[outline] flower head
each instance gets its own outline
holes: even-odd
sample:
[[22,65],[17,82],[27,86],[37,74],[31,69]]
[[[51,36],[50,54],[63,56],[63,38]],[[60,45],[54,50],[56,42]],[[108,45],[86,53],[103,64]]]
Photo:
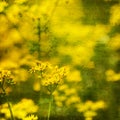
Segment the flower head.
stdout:
[[14,84],[11,73],[11,71],[7,70],[0,70],[0,84],[3,88],[4,85],[10,85]]
[[38,117],[32,114],[33,115],[30,115],[24,118],[23,120],[38,120]]
[[6,89],[10,87],[10,86],[14,84],[13,77],[12,79],[11,71],[7,70],[0,70],[0,96],[5,96],[6,94]]
[[42,72],[43,71],[48,67],[52,66],[47,62],[36,61],[35,64],[30,70],[31,74],[32,72],[41,71]]
[[4,1],[0,1],[0,12],[3,12],[5,8],[5,6],[6,8],[8,4]]
[[57,85],[62,83],[63,79],[67,76],[68,70],[68,68],[66,66],[62,67],[59,68],[58,66],[54,66],[47,62],[37,61],[35,65],[36,66],[33,66],[30,70],[31,73],[37,72],[38,74],[38,78],[42,79],[41,80],[42,85],[47,87],[49,88],[48,90],[52,92],[54,91]]

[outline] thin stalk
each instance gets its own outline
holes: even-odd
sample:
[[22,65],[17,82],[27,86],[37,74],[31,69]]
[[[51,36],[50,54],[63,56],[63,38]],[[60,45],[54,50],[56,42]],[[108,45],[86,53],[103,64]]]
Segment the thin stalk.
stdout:
[[7,97],[6,98],[7,101],[9,112],[10,110],[11,120],[14,120],[13,113],[11,107],[11,106]]
[[52,92],[50,95],[49,106],[48,111],[48,115],[47,120],[50,120],[50,116],[52,103]]
[[37,53],[38,51],[38,57],[39,59],[41,57],[40,50],[41,45],[40,47],[41,35],[41,31],[40,18],[38,18],[37,21],[38,23],[37,24],[38,36],[38,41],[39,47]]
[[38,26],[37,24],[38,32],[38,42],[40,42],[41,38],[41,27],[40,22],[40,18],[38,18]]
[[[6,96],[7,105],[8,103],[8,108],[10,112],[11,118],[11,120],[14,120],[12,109],[11,107],[8,99],[6,95],[5,98]],[[4,85],[5,79],[3,79],[2,88],[3,93],[7,94],[6,93],[6,92],[4,88]]]

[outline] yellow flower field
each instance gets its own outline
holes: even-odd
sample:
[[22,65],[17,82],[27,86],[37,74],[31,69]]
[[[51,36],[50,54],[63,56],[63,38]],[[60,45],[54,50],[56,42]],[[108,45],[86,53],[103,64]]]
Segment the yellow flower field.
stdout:
[[32,0],[0,0],[0,120],[120,120],[120,95],[119,93],[120,89],[120,11],[119,13],[120,5],[120,0]]

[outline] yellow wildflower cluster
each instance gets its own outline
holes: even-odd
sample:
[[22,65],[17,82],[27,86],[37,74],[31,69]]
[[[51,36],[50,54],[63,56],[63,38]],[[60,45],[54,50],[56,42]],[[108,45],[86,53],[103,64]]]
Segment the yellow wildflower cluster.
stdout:
[[[56,36],[56,33],[59,37],[63,36],[67,36],[66,37],[67,44],[63,45],[59,45],[57,49],[58,53],[62,56],[69,56],[70,59],[72,64],[75,65],[81,65],[90,68],[94,68],[94,62],[91,61],[92,56],[94,56],[94,48],[98,41],[102,43],[107,43],[109,38],[107,35],[107,31],[108,33],[110,29],[110,27],[106,25],[99,24],[95,26],[88,25],[74,24],[67,23],[63,25],[65,27],[61,28],[61,26],[55,26],[54,30],[52,31],[55,36]],[[74,28],[74,32],[73,30]],[[80,30],[80,34],[79,32]]]
[[112,69],[108,69],[110,70],[107,70],[105,74],[106,74],[106,80],[109,81],[119,81],[120,79],[120,73],[115,73]]
[[29,0],[15,0],[14,2],[18,4],[22,4],[28,1]]
[[[38,108],[37,104],[36,106],[35,103],[32,101],[34,100],[23,98],[19,103],[12,105],[12,107],[13,113],[15,118],[22,119],[26,117],[27,115],[28,114],[37,112]],[[8,109],[8,105],[6,103],[2,105],[1,113],[2,113],[3,115],[4,113],[6,118],[10,118],[10,114]],[[31,120],[30,118],[29,120]]]
[[14,84],[14,82],[12,76],[11,71],[7,70],[0,70],[0,94],[6,94],[6,88],[9,92],[9,88],[8,87]]
[[47,62],[37,61],[36,60],[35,64],[30,70],[31,73],[34,72],[38,71],[42,72],[48,68],[52,67],[50,66],[52,65]]
[[23,120],[38,120],[38,117],[32,114],[33,115],[30,115],[24,118]]
[[30,72],[37,72],[35,71],[40,72],[38,76],[40,79],[41,77],[42,83],[43,86],[56,85],[60,84],[66,75],[67,75],[68,71],[67,67],[64,67],[58,68],[58,66],[52,66],[50,63],[46,62],[37,61],[35,66],[30,69]]
[[113,50],[115,50],[113,51],[119,50],[120,46],[120,40],[119,42],[120,34],[116,34],[115,36],[111,38],[108,44],[108,47]]
[[8,4],[4,1],[0,1],[0,13],[4,11],[5,7],[7,7]]
[[44,74],[44,76],[42,84],[45,86],[56,84],[56,85],[61,83],[64,78],[67,74],[67,72],[68,72],[66,67],[64,67],[58,68],[58,66],[54,66],[56,67],[53,67]]
[[67,106],[68,107],[72,105],[74,105],[80,103],[80,100],[81,102],[79,95],[78,97],[77,90],[75,88],[71,88],[66,84],[64,84],[58,87],[58,88],[53,94],[56,105],[59,107]]
[[[13,92],[13,97],[15,97],[16,92],[20,90],[22,98],[22,94],[27,94],[28,86],[20,82],[23,81],[29,80],[29,74],[26,70],[28,66],[32,66],[34,59],[48,60],[55,64],[70,64],[73,69],[72,69],[68,75],[68,67],[62,67],[54,66],[47,62],[37,61],[34,67],[31,68],[30,72],[35,73],[35,76],[30,79],[29,83],[29,87],[34,86],[34,89],[34,90],[39,91],[42,85],[47,87],[43,87],[44,90],[48,89],[52,93],[56,88],[56,90],[54,93],[54,97],[56,105],[60,107],[65,106],[69,107],[78,106],[77,108],[79,112],[83,112],[86,120],[92,120],[92,117],[96,115],[96,110],[103,108],[101,106],[104,108],[104,103],[98,101],[96,102],[88,101],[82,104],[80,99],[81,87],[84,88],[83,93],[86,97],[93,96],[91,99],[95,99],[93,95],[94,93],[94,87],[97,86],[98,93],[99,95],[99,89],[101,89],[102,82],[97,79],[99,78],[100,79],[104,77],[104,71],[109,65],[113,65],[112,67],[119,70],[118,65],[114,66],[117,62],[119,65],[119,55],[115,54],[119,52],[120,44],[119,40],[120,36],[119,32],[120,18],[120,2],[112,0],[99,0],[96,2],[94,0],[92,4],[83,0],[37,0],[33,1],[27,0],[0,0],[0,64],[1,68],[14,70],[15,79],[14,80],[18,82],[20,81],[17,88]],[[28,120],[33,119],[37,119],[37,117],[32,115],[26,117],[27,114],[35,111],[28,111],[32,105],[29,100],[25,100],[13,106],[14,116],[19,119],[23,119]],[[0,91],[4,92],[3,86],[5,89],[8,84],[12,84],[10,71],[4,70],[0,71]],[[108,69],[105,74],[107,81],[116,81],[120,80],[120,74]],[[68,76],[64,84],[60,86],[59,85],[57,90],[57,85],[61,83],[66,75]],[[116,101],[117,98],[112,99],[109,102]],[[36,81],[32,81],[36,76],[38,77]],[[103,91],[106,90],[106,85],[103,86]],[[107,59],[109,61],[108,64],[100,64],[103,63],[107,63]],[[89,87],[93,87],[91,90],[89,93]],[[33,94],[32,90],[31,88],[29,92]],[[111,96],[109,97],[113,97],[111,93],[107,93]],[[33,100],[37,100],[37,98],[32,97]],[[108,58],[103,60],[102,57]],[[95,15],[91,13],[99,13]],[[22,88],[26,88],[23,92]],[[40,98],[45,97],[41,95]],[[17,98],[12,101],[15,102]],[[113,64],[109,64],[110,61]],[[100,78],[99,75],[103,75]],[[18,117],[22,115],[22,118]],[[81,80],[82,84],[79,83]],[[103,10],[101,8],[104,6]],[[3,109],[5,107],[2,105]],[[35,83],[33,86],[33,82]],[[0,101],[1,104],[1,98]]]
[[119,25],[120,23],[120,11],[119,13],[120,8],[120,4],[116,4],[118,5],[115,5],[111,7],[111,11],[109,12],[111,12],[110,23],[113,25]]
[[79,70],[74,69],[72,70],[71,70],[67,76],[67,81],[70,82],[79,82],[83,79],[82,78],[81,74]]
[[78,111],[79,112],[83,112],[85,119],[86,120],[92,120],[93,117],[97,115],[97,112],[96,111],[100,109],[104,109],[105,108],[105,104],[104,101],[101,100],[96,102],[88,101],[84,102],[86,103],[81,103],[76,106]]
[[11,71],[7,70],[0,70],[0,80],[4,78],[7,78],[11,76]]

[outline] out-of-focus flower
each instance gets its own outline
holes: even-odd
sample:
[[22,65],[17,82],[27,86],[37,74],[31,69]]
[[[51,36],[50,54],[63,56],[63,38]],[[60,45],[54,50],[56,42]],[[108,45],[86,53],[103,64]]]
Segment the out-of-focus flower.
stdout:
[[67,77],[67,80],[70,82],[80,82],[82,80],[81,76],[80,71],[76,70],[71,70],[73,71],[70,71]]
[[[34,19],[37,19],[41,17],[40,6],[36,4],[33,4],[29,9],[28,13],[27,14],[28,16]],[[37,11],[37,12],[36,13],[36,11]]]
[[97,110],[106,108],[105,107],[105,102],[101,100],[99,101],[94,102],[90,101],[86,101],[85,103],[82,103],[76,106],[77,107],[79,112],[84,112],[88,110],[96,111]]
[[100,100],[101,101],[92,102],[94,101],[86,101],[85,103],[81,103],[77,105],[76,106],[76,107],[78,111],[78,112],[82,112],[85,118],[85,120],[92,120],[94,116],[98,115],[97,114],[97,110],[102,109],[104,109],[106,106],[104,101]]
[[53,94],[56,105],[59,107],[68,106],[66,107],[70,106],[74,107],[75,105],[81,102],[81,100],[77,93],[76,89],[75,88],[71,88],[66,84],[64,84],[58,87],[58,88]]
[[72,97],[68,97],[70,98],[66,100],[65,104],[68,106],[72,105],[73,104],[80,103],[80,97],[78,96],[70,96]]
[[[0,47],[7,47],[12,46],[17,43],[19,44],[23,42],[22,41],[19,31],[18,33],[18,30],[14,29],[10,29],[12,30],[7,31],[7,35],[3,36],[2,41],[2,45],[0,45]],[[5,38],[5,42],[4,40]]]
[[8,6],[8,4],[4,1],[0,1],[0,13],[4,11],[6,9],[4,8]]
[[23,120],[38,120],[38,117],[32,114],[33,115],[30,115],[22,119]]
[[15,0],[14,2],[17,4],[22,4],[28,1],[29,0]]
[[20,17],[19,13],[21,12],[20,7],[19,5],[15,4],[13,4],[13,5],[9,7],[6,11],[7,18],[12,22],[10,23],[16,24],[20,22]]
[[113,25],[117,25],[115,24],[119,25],[120,23],[120,11],[119,13],[120,8],[120,4],[115,4],[117,5],[112,6],[110,12],[111,14],[110,19],[110,23]]
[[107,70],[105,74],[106,74],[106,80],[109,81],[116,81],[120,80],[120,73],[115,73],[112,69],[108,69],[110,70]]
[[[28,114],[37,112],[38,108],[37,104],[36,106],[35,103],[32,101],[34,100],[23,98],[19,103],[12,105],[12,108],[14,116],[15,117],[19,119],[22,119],[26,117],[27,115]],[[5,114],[6,118],[10,118],[10,115],[7,104],[3,104],[2,106],[1,113]]]
[[85,120],[93,120],[93,118],[91,117],[86,117]]
[[97,113],[93,111],[86,111],[85,113],[84,111],[84,116],[85,118],[89,118],[93,117],[97,115]]
[[115,36],[111,38],[108,44],[108,45],[110,48],[110,49],[114,50],[118,50],[120,47],[120,41],[119,43],[120,34],[116,34]]
[[94,106],[91,106],[91,109],[94,110],[104,109],[105,107],[106,106],[104,101],[101,100],[96,102],[92,105]]

